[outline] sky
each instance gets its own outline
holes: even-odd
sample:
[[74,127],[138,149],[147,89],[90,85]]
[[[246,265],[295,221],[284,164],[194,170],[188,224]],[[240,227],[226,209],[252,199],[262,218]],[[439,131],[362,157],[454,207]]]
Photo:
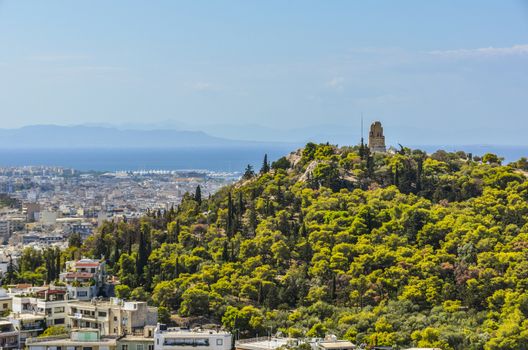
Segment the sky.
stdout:
[[361,113],[366,121],[380,120],[393,138],[411,143],[486,143],[527,145],[528,119],[528,1],[329,1],[291,0],[161,1],[105,0],[79,1],[39,1],[0,0],[0,128],[14,128],[35,124],[109,124],[133,127],[172,127],[184,129],[202,129],[223,136],[246,138],[258,137],[258,125],[269,130],[306,129],[351,130],[351,135],[358,133]]

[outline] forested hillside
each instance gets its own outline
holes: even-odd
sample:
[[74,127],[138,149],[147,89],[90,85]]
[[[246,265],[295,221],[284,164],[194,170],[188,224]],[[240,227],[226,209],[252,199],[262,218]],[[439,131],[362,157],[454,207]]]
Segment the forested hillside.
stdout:
[[337,147],[326,144],[309,144],[304,148],[269,165],[266,160],[257,174],[248,166],[242,180],[209,198],[202,198],[200,191],[186,195],[181,205],[167,212],[153,212],[139,221],[105,224],[99,233],[83,244],[74,239],[63,259],[82,256],[105,257],[122,284],[116,289],[119,295],[127,298],[146,299],[159,306],[162,317],[167,319],[169,311],[182,316],[207,316],[244,337],[280,332],[292,336],[323,336],[331,333],[358,343],[385,345],[409,345],[439,347],[443,349],[528,349],[528,188],[526,159],[504,167],[497,156],[488,153],[482,159],[463,153],[437,152],[429,156],[420,151],[404,148],[392,154],[370,154],[365,147]]

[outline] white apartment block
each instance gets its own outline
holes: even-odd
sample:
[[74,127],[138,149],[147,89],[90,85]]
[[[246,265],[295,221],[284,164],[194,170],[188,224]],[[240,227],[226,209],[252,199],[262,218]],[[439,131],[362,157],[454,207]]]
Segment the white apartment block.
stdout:
[[192,330],[177,328],[167,328],[164,324],[159,324],[154,333],[154,350],[231,350],[233,345],[231,333],[223,331],[205,330]]

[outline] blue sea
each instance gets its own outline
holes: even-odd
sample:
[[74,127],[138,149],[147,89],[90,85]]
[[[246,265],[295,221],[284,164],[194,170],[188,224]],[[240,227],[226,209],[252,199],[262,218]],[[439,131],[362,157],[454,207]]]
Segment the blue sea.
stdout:
[[249,163],[259,170],[262,163],[264,155],[267,154],[270,160],[276,159],[290,152],[292,147],[282,146],[273,146],[265,147],[257,146],[255,147],[219,147],[160,149],[28,149],[0,150],[0,167],[36,165],[56,166],[84,171],[158,170],[202,169],[216,171],[242,172]]
[[[268,159],[273,160],[287,154],[300,145],[294,145],[263,145],[243,147],[219,147],[160,149],[30,149],[0,150],[0,167],[11,166],[41,165],[65,167],[85,171],[154,170],[203,169],[214,171],[243,171],[247,164],[251,164],[258,170],[261,166],[264,154],[268,154]],[[486,146],[417,146],[412,148],[419,148],[432,153],[439,148],[448,151],[462,150],[475,155],[481,155],[487,152],[494,153],[504,158],[506,163],[517,160],[522,157],[528,157],[528,146]]]

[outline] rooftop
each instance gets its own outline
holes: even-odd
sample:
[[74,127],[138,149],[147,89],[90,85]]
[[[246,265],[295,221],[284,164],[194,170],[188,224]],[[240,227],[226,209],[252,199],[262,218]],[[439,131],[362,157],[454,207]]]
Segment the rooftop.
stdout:
[[297,340],[290,338],[278,338],[260,337],[258,338],[243,339],[235,342],[235,347],[238,349],[259,350],[264,349],[276,349],[280,347],[285,346]]
[[356,347],[357,346],[349,341],[339,340],[335,340],[337,341],[323,341],[318,344],[321,347],[327,349],[338,349],[349,348],[351,349]]
[[231,333],[226,331],[220,330],[219,331],[210,329],[190,329],[175,327],[170,327],[164,330],[159,329],[159,326],[156,332],[161,333],[169,333],[177,335],[183,335],[187,336],[198,335],[208,334],[225,335],[231,335]]

